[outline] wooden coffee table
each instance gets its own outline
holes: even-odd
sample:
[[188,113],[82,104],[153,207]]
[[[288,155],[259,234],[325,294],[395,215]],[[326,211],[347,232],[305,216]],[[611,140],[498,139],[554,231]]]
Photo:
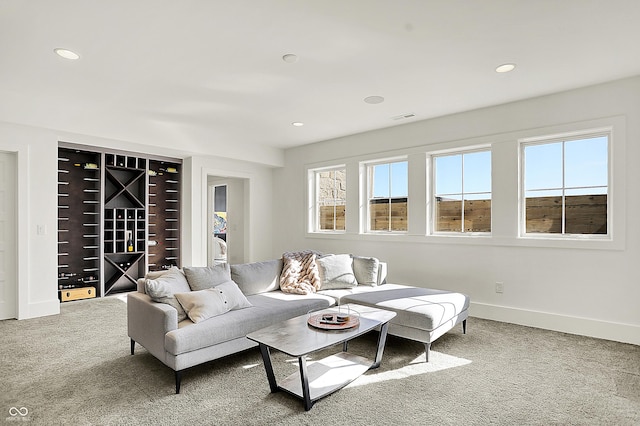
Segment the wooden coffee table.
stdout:
[[[308,324],[309,316],[324,313],[338,313],[338,308],[330,308],[290,319],[248,334],[247,338],[259,344],[271,392],[283,391],[302,399],[305,410],[309,411],[316,401],[342,388],[370,369],[379,367],[383,354],[387,333],[388,323],[396,314],[395,312],[353,304],[340,306],[340,312],[344,313],[347,306],[350,311],[359,314],[359,325],[342,330],[323,330]],[[374,361],[348,352],[348,341],[364,334],[379,326],[378,343]],[[282,380],[279,386],[276,380],[270,354],[272,348],[298,359],[299,371]],[[343,351],[307,365],[306,355],[342,343]]]

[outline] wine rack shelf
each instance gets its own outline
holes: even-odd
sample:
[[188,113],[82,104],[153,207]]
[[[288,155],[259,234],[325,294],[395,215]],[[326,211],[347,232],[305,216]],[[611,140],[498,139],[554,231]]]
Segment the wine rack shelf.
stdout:
[[180,246],[180,232],[179,224],[180,218],[179,214],[180,168],[179,164],[173,164],[160,161],[150,161],[149,168],[149,224],[148,231],[149,239],[148,243],[149,265],[149,270],[159,270],[169,268],[173,266],[179,266]]
[[100,180],[100,154],[81,150],[61,149],[58,158],[58,292],[60,300],[67,299],[66,290],[81,288],[87,290],[79,293],[94,296],[99,289],[101,265],[100,258],[100,230],[99,226],[101,193]]
[[158,159],[130,153],[112,153],[61,143],[58,161],[58,286],[61,301],[108,295],[114,293],[135,290],[138,277],[143,277],[147,271],[164,269],[180,265],[180,193],[181,161]]

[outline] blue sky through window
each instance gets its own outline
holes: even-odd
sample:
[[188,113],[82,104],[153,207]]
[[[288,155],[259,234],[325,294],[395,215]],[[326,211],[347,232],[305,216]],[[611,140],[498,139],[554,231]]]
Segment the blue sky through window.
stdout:
[[[608,136],[603,136],[569,141],[526,146],[524,151],[525,159],[525,190],[528,196],[556,196],[561,195],[561,188],[572,189],[566,195],[593,194],[606,194],[608,183]],[[563,164],[564,166],[564,186],[563,183]],[[563,155],[563,143],[564,145],[564,158]]]
[[491,188],[491,151],[481,151],[477,152],[440,156],[434,158],[435,175],[435,190],[436,196],[444,196],[459,199],[453,196],[464,193],[466,199],[478,199],[490,198]]
[[373,166],[374,179],[373,198],[404,197],[408,197],[408,161],[381,164]]

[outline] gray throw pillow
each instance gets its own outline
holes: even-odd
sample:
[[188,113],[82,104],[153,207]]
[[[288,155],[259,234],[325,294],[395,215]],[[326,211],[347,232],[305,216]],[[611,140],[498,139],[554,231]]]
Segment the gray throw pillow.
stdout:
[[223,290],[214,288],[207,289],[182,293],[176,293],[175,296],[183,307],[189,317],[195,324],[205,320],[225,313],[230,310],[228,301]]
[[347,254],[339,254],[337,255],[329,255],[320,257],[316,259],[319,274],[321,283],[320,290],[335,289],[342,289],[355,287],[358,283],[354,274],[351,255]]
[[187,292],[191,290],[187,281],[183,273],[176,268],[172,268],[158,275],[153,275],[158,278],[145,280],[145,291],[153,301],[167,304],[175,308],[178,313],[178,322],[187,318],[187,314],[179,302],[174,298],[175,293]]
[[282,258],[270,261],[231,265],[231,278],[238,286],[245,295],[252,295],[277,290],[279,286],[280,275],[282,270],[283,264]]
[[231,279],[229,266],[228,264],[218,265],[211,267],[183,267],[189,285],[192,291],[198,291],[214,287]]
[[353,268],[356,279],[359,285],[366,285],[375,286],[377,285],[379,269],[379,259],[372,257],[367,257],[353,256]]

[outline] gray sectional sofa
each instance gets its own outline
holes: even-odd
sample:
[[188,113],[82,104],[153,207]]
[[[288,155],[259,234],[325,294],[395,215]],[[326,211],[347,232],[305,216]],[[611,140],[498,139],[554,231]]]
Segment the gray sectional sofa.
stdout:
[[[143,279],[138,280],[138,291],[129,293],[127,298],[128,326],[132,356],[137,342],[174,371],[176,393],[180,392],[182,370],[253,347],[257,344],[247,339],[246,334],[287,319],[338,304],[353,303],[392,310],[398,314],[389,327],[389,333],[424,343],[427,362],[431,343],[455,325],[462,322],[464,331],[468,313],[469,297],[462,294],[394,284],[386,284],[386,264],[372,258],[352,257],[351,262],[351,283],[344,286],[344,274],[334,266],[319,269],[324,284],[318,292],[303,295],[284,293],[279,286],[283,264],[282,259],[238,265],[177,269],[149,274]],[[329,275],[341,277],[333,281]]]

